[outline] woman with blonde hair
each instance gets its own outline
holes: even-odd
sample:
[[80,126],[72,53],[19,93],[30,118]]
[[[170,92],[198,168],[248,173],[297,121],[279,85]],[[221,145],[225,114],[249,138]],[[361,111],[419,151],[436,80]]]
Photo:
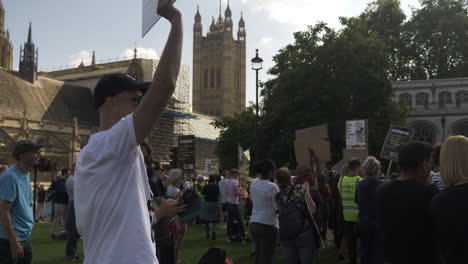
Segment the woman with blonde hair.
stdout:
[[468,154],[468,138],[463,136],[451,136],[443,143],[440,155],[440,170],[442,179],[446,187],[442,192],[433,198],[430,209],[436,231],[437,239],[439,243],[439,250],[443,263],[449,264],[456,263],[465,263],[468,259],[468,186],[468,164],[467,160]]

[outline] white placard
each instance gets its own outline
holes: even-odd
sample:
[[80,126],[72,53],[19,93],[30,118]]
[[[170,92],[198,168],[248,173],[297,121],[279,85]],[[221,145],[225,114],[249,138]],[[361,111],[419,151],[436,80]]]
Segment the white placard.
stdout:
[[366,120],[355,120],[353,121],[347,121],[346,124],[346,148],[349,149],[366,149],[367,135],[367,133]]
[[[161,16],[157,14],[158,0],[142,0],[142,38],[149,32],[154,25],[158,22],[161,17]],[[172,4],[174,4],[176,0],[171,0]]]

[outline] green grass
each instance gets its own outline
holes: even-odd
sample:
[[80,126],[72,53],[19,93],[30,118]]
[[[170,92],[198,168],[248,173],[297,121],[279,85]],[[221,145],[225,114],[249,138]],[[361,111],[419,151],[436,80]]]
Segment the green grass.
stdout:
[[[250,255],[251,249],[251,244],[244,245],[239,243],[228,243],[223,232],[219,232],[217,241],[208,240],[205,238],[203,226],[197,225],[192,225],[186,234],[181,254],[182,264],[197,264],[202,255],[211,247],[223,248],[227,251],[228,257],[232,258],[235,264],[248,264],[253,263],[253,259]],[[33,232],[32,239],[34,256],[33,261],[34,264],[60,264],[77,263],[64,261],[65,249],[65,241],[57,240],[52,240],[50,236],[50,224],[40,223],[35,225]],[[331,243],[327,243],[327,247],[320,250],[321,258],[318,262],[320,264],[328,264],[337,263],[336,259],[337,251],[331,247]],[[274,264],[282,264],[282,260],[280,254],[280,247],[275,250],[275,259]],[[79,242],[79,255],[83,256],[81,248],[83,243]]]

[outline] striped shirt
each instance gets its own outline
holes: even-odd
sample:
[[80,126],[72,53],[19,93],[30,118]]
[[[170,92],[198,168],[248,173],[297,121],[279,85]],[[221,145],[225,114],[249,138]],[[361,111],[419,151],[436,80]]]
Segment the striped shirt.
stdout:
[[441,190],[445,189],[445,185],[442,180],[441,178],[440,171],[435,172],[431,171],[431,178],[430,183],[435,186],[436,186],[439,191],[443,191]]

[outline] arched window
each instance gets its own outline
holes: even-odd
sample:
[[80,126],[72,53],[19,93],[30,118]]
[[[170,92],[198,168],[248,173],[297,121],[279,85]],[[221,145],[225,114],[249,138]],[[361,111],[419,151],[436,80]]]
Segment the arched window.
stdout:
[[456,103],[457,107],[461,107],[459,106],[463,103],[468,103],[468,92],[466,91],[460,91],[456,93]]
[[422,105],[426,107],[427,108],[429,104],[429,94],[424,92],[422,92],[417,94],[416,95],[416,105]]
[[456,124],[452,130],[452,135],[462,135],[468,137],[468,121],[463,121],[465,122],[461,122],[457,124]]
[[222,88],[222,74],[221,69],[217,69],[217,80],[216,87],[218,88]]
[[399,99],[402,104],[407,106],[411,108],[412,106],[413,101],[412,96],[413,95],[406,93],[404,93],[399,96]]
[[415,140],[429,143],[433,144],[435,141],[435,131],[434,127],[428,124],[424,123],[418,123],[414,125],[413,124],[414,131],[415,129],[414,138]]
[[210,83],[211,85],[210,86],[211,88],[215,88],[215,70],[213,69],[211,70]]
[[208,75],[209,77],[208,70],[209,69],[205,69],[204,72],[204,88],[208,88],[209,87],[209,83],[208,79],[209,81]]
[[439,95],[439,106],[442,107],[443,107],[448,104],[452,104],[452,94],[450,92],[444,91],[446,92],[441,92]]

